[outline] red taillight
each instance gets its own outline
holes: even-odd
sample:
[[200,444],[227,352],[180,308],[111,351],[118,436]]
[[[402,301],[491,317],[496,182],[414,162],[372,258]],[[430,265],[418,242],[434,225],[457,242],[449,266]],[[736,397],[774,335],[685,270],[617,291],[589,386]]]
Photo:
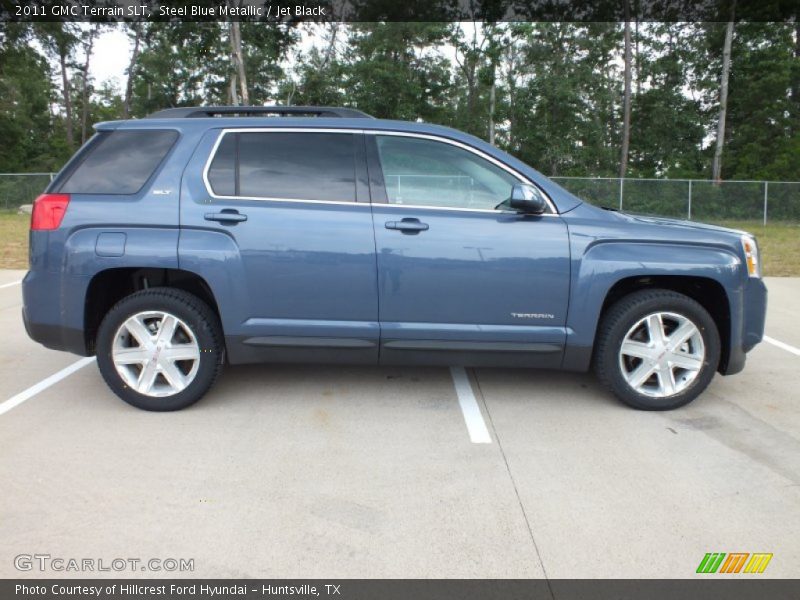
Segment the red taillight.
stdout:
[[31,230],[52,230],[56,229],[60,226],[71,197],[67,194],[42,194],[34,201],[31,219]]

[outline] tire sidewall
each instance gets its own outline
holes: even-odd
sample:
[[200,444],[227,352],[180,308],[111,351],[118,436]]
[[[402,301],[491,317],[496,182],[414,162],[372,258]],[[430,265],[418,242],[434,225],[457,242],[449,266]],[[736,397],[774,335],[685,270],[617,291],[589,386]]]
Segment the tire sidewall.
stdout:
[[[167,293],[160,293],[154,288],[151,293],[145,292],[136,293],[122,300],[110,310],[104,318],[98,331],[96,346],[99,370],[109,387],[126,402],[138,408],[151,411],[171,411],[184,408],[196,402],[208,389],[214,381],[220,360],[219,336],[214,324],[205,313],[199,300],[194,299],[199,306],[192,302],[187,302],[187,298]],[[182,391],[174,395],[163,397],[152,397],[139,393],[128,386],[117,371],[112,358],[112,350],[114,338],[120,326],[129,318],[139,312],[160,311],[172,314],[182,321],[190,328],[196,339],[200,350],[200,356],[198,370],[192,382]],[[193,299],[194,297],[184,293],[183,296]]]
[[[605,353],[600,359],[604,362],[602,366],[612,390],[626,403],[641,410],[668,410],[680,407],[692,401],[705,389],[713,378],[719,363],[720,353],[720,340],[716,325],[712,318],[704,308],[692,299],[676,293],[667,293],[660,297],[643,298],[641,302],[632,304],[614,321],[608,334],[608,342]],[[705,355],[702,368],[696,377],[687,388],[678,394],[665,398],[656,398],[637,392],[629,386],[623,375],[619,362],[619,354],[622,342],[629,331],[636,323],[646,316],[657,312],[666,312],[675,313],[691,320],[700,332],[705,346]]]

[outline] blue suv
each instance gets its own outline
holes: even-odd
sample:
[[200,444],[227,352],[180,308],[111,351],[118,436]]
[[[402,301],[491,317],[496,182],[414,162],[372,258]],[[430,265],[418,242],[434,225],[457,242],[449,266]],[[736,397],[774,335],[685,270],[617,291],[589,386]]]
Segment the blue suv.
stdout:
[[634,216],[590,206],[519,160],[469,135],[436,125],[375,119],[352,109],[317,107],[210,107],[169,109],[140,120],[100,123],[95,136],[73,157],[34,205],[30,237],[30,269],[24,280],[24,320],[30,337],[48,347],[96,357],[100,371],[110,388],[125,401],[142,409],[162,411],[184,408],[204,396],[225,363],[284,362],[515,367],[584,371],[593,366],[602,382],[624,402],[638,409],[663,410],[687,404],[705,389],[716,372],[729,375],[743,370],[746,355],[762,338],[767,303],[756,240],[744,232],[681,221]]

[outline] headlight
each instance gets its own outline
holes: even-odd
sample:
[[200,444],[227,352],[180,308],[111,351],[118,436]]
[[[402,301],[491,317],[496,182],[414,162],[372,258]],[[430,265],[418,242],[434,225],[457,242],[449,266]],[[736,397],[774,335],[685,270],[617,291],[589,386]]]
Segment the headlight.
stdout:
[[741,242],[746,262],[747,270],[750,277],[761,278],[761,271],[758,247],[755,238],[749,235],[741,235]]

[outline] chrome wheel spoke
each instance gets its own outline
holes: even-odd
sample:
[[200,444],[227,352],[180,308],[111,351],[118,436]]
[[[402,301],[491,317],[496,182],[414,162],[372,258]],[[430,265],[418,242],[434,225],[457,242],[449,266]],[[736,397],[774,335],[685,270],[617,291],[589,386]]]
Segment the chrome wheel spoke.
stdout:
[[137,315],[126,321],[123,327],[133,336],[140,346],[144,346],[152,341],[153,336],[143,321],[141,315]]
[[673,367],[684,369],[688,371],[698,371],[702,368],[703,362],[703,358],[689,354],[679,353],[672,353],[668,358],[669,363]]
[[157,338],[156,342],[170,343],[174,336],[178,323],[177,319],[174,316],[166,314],[161,321],[159,327]]
[[638,393],[652,397],[665,398],[681,393],[693,383],[703,368],[705,357],[705,347],[701,332],[691,320],[680,314],[668,312],[658,312],[647,315],[635,323],[628,331],[620,345],[618,362],[623,376],[628,385]]
[[657,313],[646,318],[646,325],[651,343],[657,344],[665,342],[665,337],[661,313]]
[[124,365],[137,364],[143,364],[147,362],[151,359],[151,353],[141,347],[134,347],[130,348],[122,348],[115,351],[113,355],[115,363]]
[[653,347],[645,343],[632,340],[625,340],[621,347],[621,353],[627,356],[651,360],[656,358],[656,354]]
[[673,351],[678,349],[683,344],[689,340],[693,336],[698,333],[697,327],[689,320],[685,320],[669,337],[668,344]]
[[196,344],[178,344],[164,349],[161,354],[164,359],[172,362],[190,360],[198,360],[200,356],[199,349]]
[[111,354],[117,373],[129,387],[141,394],[153,397],[167,397],[181,392],[194,381],[200,366],[201,353],[196,337],[187,324],[174,315],[159,311],[136,313],[122,324],[115,335]]
[[629,384],[635,389],[639,388],[650,378],[656,368],[651,364],[644,362],[630,373],[625,376]]
[[160,365],[162,373],[167,381],[176,391],[180,391],[186,388],[188,384],[187,378],[174,363],[165,362]]
[[149,394],[151,391],[158,373],[156,364],[152,361],[148,361],[140,373],[137,382],[136,388],[139,393],[145,394]]
[[676,393],[676,385],[672,369],[668,369],[662,370],[656,372],[659,384],[659,390],[663,396],[669,396]]

